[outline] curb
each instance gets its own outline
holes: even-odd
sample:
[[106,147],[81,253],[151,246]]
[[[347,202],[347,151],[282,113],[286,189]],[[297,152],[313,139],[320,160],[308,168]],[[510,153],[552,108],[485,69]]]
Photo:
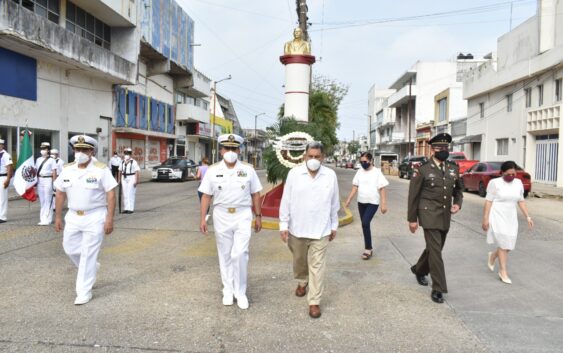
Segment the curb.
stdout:
[[[262,220],[262,229],[275,230],[279,230],[279,220],[274,218],[270,218]],[[344,208],[345,215],[344,216],[339,218],[339,228],[349,224],[353,222],[353,215],[349,208]],[[253,219],[253,223],[254,225],[254,221]]]

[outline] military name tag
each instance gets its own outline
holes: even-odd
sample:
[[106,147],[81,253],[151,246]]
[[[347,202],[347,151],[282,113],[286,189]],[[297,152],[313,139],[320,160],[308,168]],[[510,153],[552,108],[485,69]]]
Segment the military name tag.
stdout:
[[223,175],[222,174],[218,174],[218,175],[215,176],[217,177],[223,177]]

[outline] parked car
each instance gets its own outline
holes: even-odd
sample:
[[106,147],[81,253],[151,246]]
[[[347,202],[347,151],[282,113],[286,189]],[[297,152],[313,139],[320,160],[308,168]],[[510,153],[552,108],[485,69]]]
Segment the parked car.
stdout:
[[353,161],[347,161],[345,164],[345,168],[348,169],[348,168],[352,169],[354,168],[354,164]]
[[[500,168],[503,162],[479,162],[473,166],[462,175],[463,185],[465,191],[477,191],[480,196],[485,197],[488,184],[490,180],[501,176]],[[524,188],[524,197],[527,197],[531,189],[531,176],[521,168],[517,166],[516,177],[522,181]]]
[[412,156],[410,157],[405,157],[399,166],[399,177],[401,178],[405,178],[410,179],[412,176],[414,168],[415,168],[426,162],[428,158],[424,156]]
[[185,181],[191,179],[195,179],[197,164],[192,160],[181,157],[169,157],[165,162],[160,165],[153,168],[152,173],[152,181],[167,180],[176,180]]
[[455,162],[458,166],[460,175],[462,174],[474,165],[480,161],[476,160],[468,160],[464,152],[450,152],[449,155],[448,160]]
[[354,169],[357,170],[361,168],[361,164],[358,160],[354,165]]

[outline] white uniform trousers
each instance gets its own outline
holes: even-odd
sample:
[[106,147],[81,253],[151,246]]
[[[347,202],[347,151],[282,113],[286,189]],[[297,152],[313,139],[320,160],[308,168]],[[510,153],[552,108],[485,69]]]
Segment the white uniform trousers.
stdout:
[[53,198],[53,182],[51,177],[48,178],[38,177],[37,192],[39,197],[40,205],[40,223],[44,224],[48,224],[52,223],[53,212],[51,205]]
[[136,188],[134,185],[136,178],[135,174],[131,176],[127,176],[126,178],[122,177],[122,181],[123,203],[123,209],[126,211],[134,211]]
[[8,188],[4,188],[4,183],[7,177],[5,176],[0,176],[0,220],[6,221],[7,219],[8,196]]
[[213,210],[213,221],[216,239],[220,267],[221,277],[223,285],[223,294],[228,295],[232,294],[236,298],[246,295],[247,281],[247,271],[249,256],[249,244],[251,236],[252,212],[250,207],[245,207],[237,208],[235,213],[229,213],[227,209],[217,205]]
[[96,279],[97,268],[96,264],[104,236],[104,225],[107,212],[107,208],[103,207],[94,210],[88,211],[82,216],[71,210],[68,211],[65,217],[65,223],[63,241],[63,247],[65,252],[78,269],[76,281],[76,289],[77,297],[88,297]]

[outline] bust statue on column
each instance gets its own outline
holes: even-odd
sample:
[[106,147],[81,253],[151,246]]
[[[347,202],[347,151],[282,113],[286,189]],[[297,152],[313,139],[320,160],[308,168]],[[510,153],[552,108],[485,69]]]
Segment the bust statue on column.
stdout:
[[293,33],[294,39],[285,43],[284,50],[284,55],[311,55],[311,47],[309,42],[302,39],[303,34],[301,28],[297,27]]

